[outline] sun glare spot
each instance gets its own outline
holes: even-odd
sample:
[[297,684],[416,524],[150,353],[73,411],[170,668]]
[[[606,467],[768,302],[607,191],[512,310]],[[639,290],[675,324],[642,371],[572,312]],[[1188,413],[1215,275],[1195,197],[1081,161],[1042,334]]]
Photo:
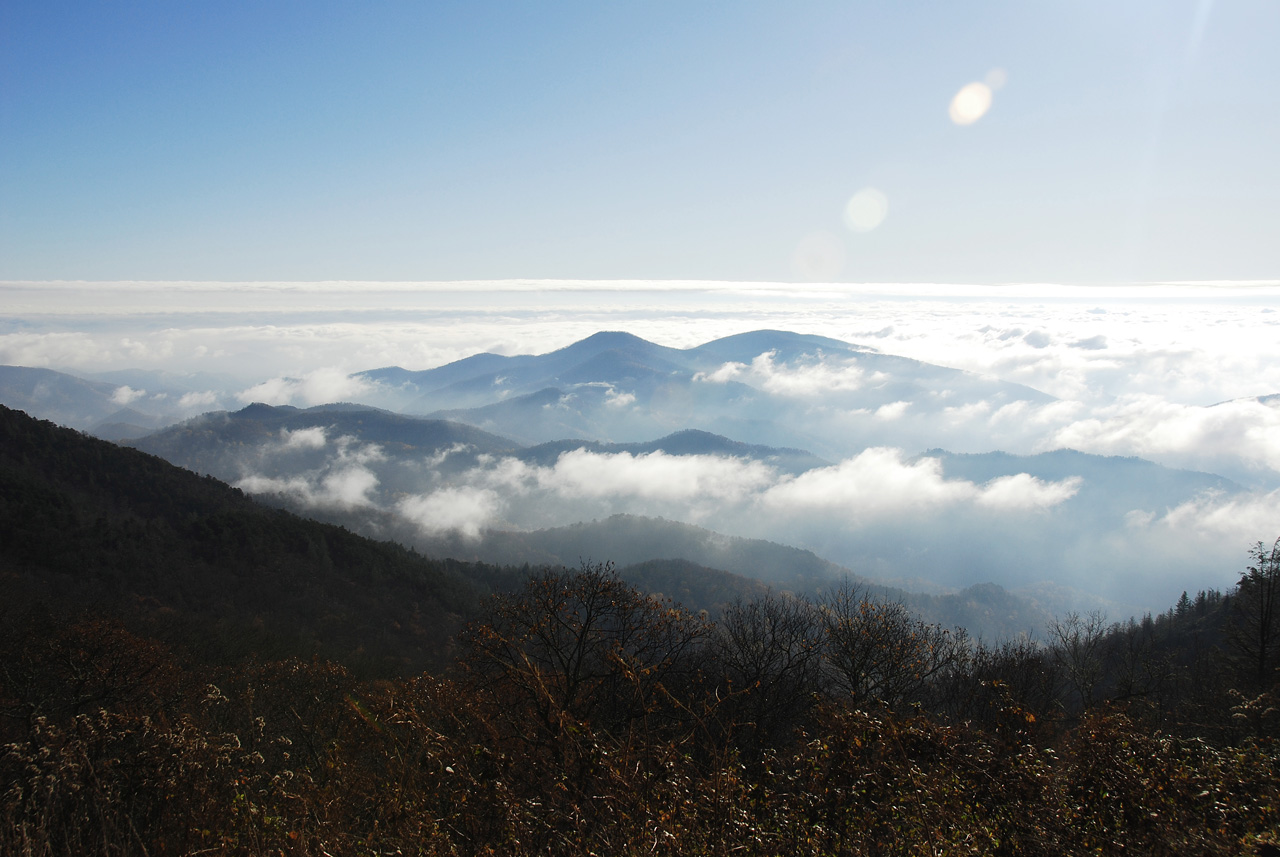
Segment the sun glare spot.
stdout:
[[981,82],[973,82],[963,86],[952,99],[949,109],[949,115],[953,122],[959,125],[970,125],[974,123],[987,113],[991,106],[993,94],[992,89],[988,84]]
[[1007,81],[1007,74],[1004,68],[997,67],[991,69],[984,78],[986,85],[993,91],[1001,90]]
[[874,188],[864,188],[853,195],[845,207],[844,220],[849,229],[856,232],[868,232],[878,227],[885,219],[888,209],[888,199],[884,193]]

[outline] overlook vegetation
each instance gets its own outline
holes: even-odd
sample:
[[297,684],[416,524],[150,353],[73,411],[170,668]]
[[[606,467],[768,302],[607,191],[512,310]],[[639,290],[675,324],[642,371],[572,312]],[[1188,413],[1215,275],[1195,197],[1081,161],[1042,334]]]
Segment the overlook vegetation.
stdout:
[[[256,504],[231,488],[156,460],[5,409],[0,412],[0,744],[0,852],[16,854],[1010,854],[1270,854],[1280,842],[1280,753],[1275,745],[1280,654],[1280,545],[1256,544],[1236,587],[1185,594],[1167,612],[1110,625],[1100,614],[1061,616],[1043,641],[982,642],[925,619],[850,582],[812,598],[774,592],[722,573],[681,592],[698,567],[641,566],[628,581],[604,563],[532,569],[435,560]],[[717,607],[688,609],[657,591]]]

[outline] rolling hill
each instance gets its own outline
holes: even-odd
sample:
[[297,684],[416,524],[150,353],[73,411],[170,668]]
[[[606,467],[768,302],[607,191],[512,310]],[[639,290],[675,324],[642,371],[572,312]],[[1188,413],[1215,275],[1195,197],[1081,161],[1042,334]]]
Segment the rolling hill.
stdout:
[[[871,414],[880,408],[910,401],[920,416],[972,403],[1049,402],[1053,398],[1031,388],[892,355],[829,338],[764,330],[718,339],[690,349],[665,348],[625,332],[602,332],[547,354],[510,356],[479,354],[438,368],[413,372],[392,366],[354,375],[369,385],[363,400],[393,410],[464,422],[530,444],[577,438],[608,442],[638,442],[684,429],[698,429],[755,444],[809,449],[826,458],[837,458],[884,439],[884,422],[866,418],[853,425],[833,412]],[[813,396],[821,396],[821,408],[815,410]]]

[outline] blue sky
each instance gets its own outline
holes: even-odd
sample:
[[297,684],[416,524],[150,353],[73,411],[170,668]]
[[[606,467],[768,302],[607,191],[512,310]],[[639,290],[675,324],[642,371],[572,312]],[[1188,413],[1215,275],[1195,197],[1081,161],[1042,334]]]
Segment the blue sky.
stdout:
[[[1280,7],[1272,0],[1051,0],[1036,2],[334,3],[330,2],[102,3],[10,0],[0,7],[0,280],[439,280],[544,278],[987,283],[1274,279],[1280,270]],[[990,110],[969,126],[953,123],[947,108],[961,86],[994,83]],[[843,215],[853,194],[872,187],[888,202],[884,218],[869,231],[850,231]]]

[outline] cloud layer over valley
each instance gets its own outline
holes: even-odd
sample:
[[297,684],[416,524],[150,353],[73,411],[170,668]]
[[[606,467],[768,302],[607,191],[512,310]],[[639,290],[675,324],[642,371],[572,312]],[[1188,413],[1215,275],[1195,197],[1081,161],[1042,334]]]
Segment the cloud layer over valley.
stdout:
[[[1106,597],[1129,609],[1158,607],[1183,588],[1229,584],[1244,546],[1269,519],[1280,494],[1247,491],[1220,477],[1172,470],[1147,462],[1063,452],[1024,457],[1001,454],[961,455],[939,452],[913,456],[893,447],[872,447],[837,462],[800,461],[781,451],[758,446],[736,453],[690,451],[693,443],[712,450],[722,439],[676,435],[648,445],[555,444],[521,449],[488,435],[471,442],[439,434],[444,423],[407,421],[393,432],[377,427],[385,412],[354,408],[299,410],[255,406],[237,414],[208,417],[140,442],[139,446],[221,476],[250,492],[278,497],[293,506],[361,524],[375,534],[413,541],[429,551],[437,538],[462,537],[484,556],[482,541],[487,530],[534,530],[627,514],[690,522],[729,535],[767,539],[804,547],[867,576],[928,590],[990,580],[1012,588],[1046,582]],[[164,442],[185,434],[187,461]],[[257,438],[252,444],[224,442],[231,437]]]
[[[270,424],[247,441],[192,452],[183,463],[306,508],[353,515],[428,538],[448,534],[479,540],[487,528],[540,528],[628,513],[693,522],[721,532],[794,543],[868,574],[951,587],[988,579],[1011,585],[1046,580],[1157,608],[1183,589],[1230,585],[1249,543],[1274,537],[1280,473],[1280,320],[1278,283],[1081,287],[868,286],[713,283],[512,282],[459,284],[18,284],[0,285],[18,311],[0,320],[0,361],[74,374],[5,369],[6,403],[75,425],[132,437],[201,411],[235,411],[253,402],[304,408],[342,400],[474,426],[491,434],[408,441],[393,433],[373,438],[333,410],[304,425]],[[775,452],[709,449],[651,442],[693,428]],[[1122,458],[1055,457],[1062,448],[1100,456],[1142,457],[1170,469],[1143,472]],[[618,334],[579,342],[600,330],[626,330],[642,339]]]
[[1032,475],[1036,461],[993,462],[987,479],[968,479],[949,473],[945,457],[910,457],[897,448],[874,447],[837,463],[792,475],[760,460],[722,456],[568,450],[547,466],[513,455],[475,455],[465,449],[453,453],[469,465],[449,472],[423,467],[414,486],[406,485],[403,472],[381,478],[375,464],[384,460],[380,452],[365,452],[362,464],[353,464],[352,438],[338,438],[326,463],[290,480],[249,475],[238,481],[245,490],[279,492],[304,505],[347,509],[367,503],[413,523],[425,537],[456,532],[475,540],[487,529],[539,529],[626,513],[691,522],[725,534],[761,538],[802,546],[866,575],[918,586],[957,586],[988,579],[1011,588],[1046,581],[1098,594],[1128,605],[1157,607],[1182,588],[1229,584],[1249,541],[1272,526],[1280,492],[1249,492],[1168,470],[1172,484],[1138,497],[1110,498],[1123,475],[1107,473],[1110,460],[1081,457],[1075,473],[1057,478]]

